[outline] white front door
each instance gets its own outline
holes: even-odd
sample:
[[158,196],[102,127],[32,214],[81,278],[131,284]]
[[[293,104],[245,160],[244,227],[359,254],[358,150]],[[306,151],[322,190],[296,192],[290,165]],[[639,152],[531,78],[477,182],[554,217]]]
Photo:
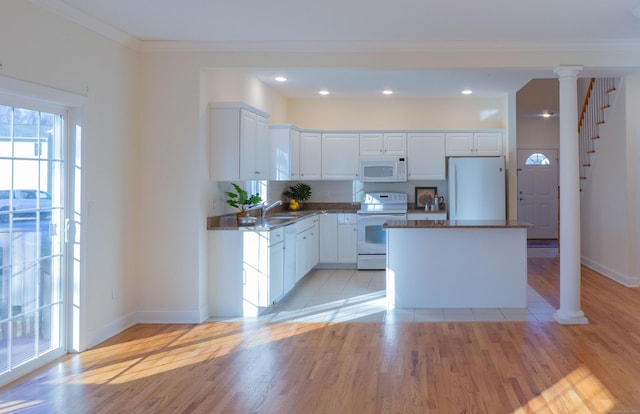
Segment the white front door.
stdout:
[[528,239],[558,239],[558,151],[554,149],[520,149],[518,153],[518,220],[530,223],[534,226],[528,230]]

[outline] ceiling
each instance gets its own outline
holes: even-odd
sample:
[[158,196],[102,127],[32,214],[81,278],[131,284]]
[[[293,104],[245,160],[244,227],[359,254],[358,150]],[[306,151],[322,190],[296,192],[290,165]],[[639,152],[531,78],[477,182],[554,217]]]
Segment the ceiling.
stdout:
[[[281,0],[259,1],[237,0],[30,0],[34,3],[98,31],[127,38],[142,46],[171,44],[216,51],[357,53],[362,52],[390,53],[431,50],[448,51],[472,50],[480,48],[498,48],[514,50],[534,50],[567,48],[637,48],[640,43],[640,0],[489,0],[481,2],[473,0]],[[316,97],[320,89],[326,88],[336,97],[379,97],[383,88],[393,89],[395,97],[408,98],[458,96],[463,88],[473,89],[475,96],[494,96],[517,91],[532,78],[554,77],[550,70],[494,69],[462,70],[439,69],[419,70],[373,70],[369,68],[283,68],[267,69],[251,68],[249,72],[284,95],[297,98]],[[280,84],[272,79],[277,75],[285,75],[289,81]]]

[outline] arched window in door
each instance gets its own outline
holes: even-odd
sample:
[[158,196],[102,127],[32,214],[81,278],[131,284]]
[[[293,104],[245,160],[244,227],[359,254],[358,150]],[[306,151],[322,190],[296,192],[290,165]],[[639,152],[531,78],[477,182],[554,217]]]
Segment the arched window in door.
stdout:
[[549,165],[550,163],[549,159],[543,154],[539,153],[536,153],[532,154],[526,159],[525,164],[528,165]]

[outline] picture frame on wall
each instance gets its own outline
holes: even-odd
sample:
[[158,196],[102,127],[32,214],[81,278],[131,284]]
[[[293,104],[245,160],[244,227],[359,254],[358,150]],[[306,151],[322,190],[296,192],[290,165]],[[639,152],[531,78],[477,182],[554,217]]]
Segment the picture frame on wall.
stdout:
[[437,194],[437,187],[415,187],[415,209],[419,209],[424,210],[428,206],[432,204],[434,198]]

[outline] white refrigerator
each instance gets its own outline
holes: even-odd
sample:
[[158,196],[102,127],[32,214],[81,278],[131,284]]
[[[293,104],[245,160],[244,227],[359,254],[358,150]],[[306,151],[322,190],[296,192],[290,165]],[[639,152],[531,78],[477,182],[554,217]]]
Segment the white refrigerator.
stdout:
[[448,164],[449,202],[449,220],[506,220],[505,163],[504,157],[451,157]]

